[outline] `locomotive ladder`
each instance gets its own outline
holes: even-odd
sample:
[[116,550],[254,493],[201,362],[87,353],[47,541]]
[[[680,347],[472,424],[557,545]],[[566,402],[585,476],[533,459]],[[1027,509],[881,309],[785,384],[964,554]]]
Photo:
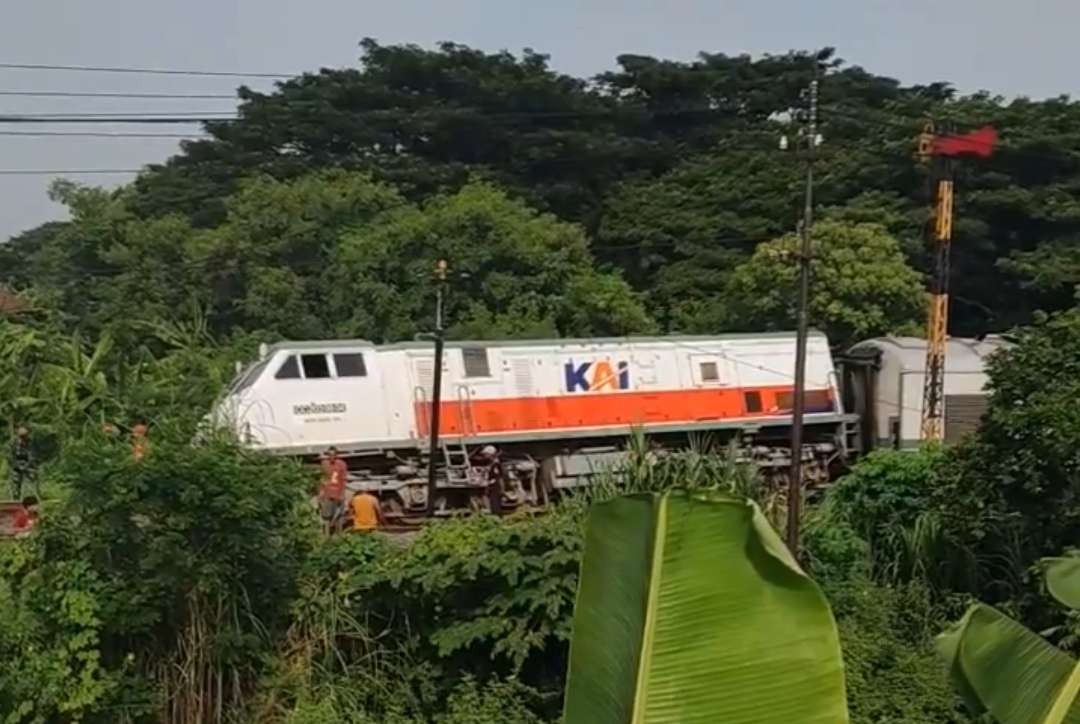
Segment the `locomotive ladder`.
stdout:
[[453,442],[442,442],[441,446],[443,454],[443,459],[448,483],[455,486],[469,485],[471,481],[470,474],[471,467],[467,448],[463,441]]

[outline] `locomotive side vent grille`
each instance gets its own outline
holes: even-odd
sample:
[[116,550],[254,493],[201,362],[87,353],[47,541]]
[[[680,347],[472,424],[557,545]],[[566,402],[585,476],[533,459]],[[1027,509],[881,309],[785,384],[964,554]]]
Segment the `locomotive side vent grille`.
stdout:
[[512,367],[515,390],[518,396],[530,396],[533,392],[533,384],[531,367],[528,359],[522,358],[516,358],[512,360]]
[[434,361],[426,358],[415,361],[415,367],[418,386],[424,391],[425,399],[430,400],[433,393]]
[[461,350],[465,376],[467,378],[485,378],[491,376],[488,354],[487,348],[482,347],[466,347]]

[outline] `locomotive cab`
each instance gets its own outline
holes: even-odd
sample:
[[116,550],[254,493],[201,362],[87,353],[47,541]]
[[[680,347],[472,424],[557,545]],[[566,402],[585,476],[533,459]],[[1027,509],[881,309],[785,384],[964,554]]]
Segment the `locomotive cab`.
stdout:
[[377,358],[370,343],[354,341],[277,344],[265,349],[260,359],[239,376],[218,405],[216,424],[232,429],[245,443],[258,448],[288,448],[301,453],[315,454],[332,445],[343,447],[357,440],[385,440],[388,436],[388,418],[385,412]]

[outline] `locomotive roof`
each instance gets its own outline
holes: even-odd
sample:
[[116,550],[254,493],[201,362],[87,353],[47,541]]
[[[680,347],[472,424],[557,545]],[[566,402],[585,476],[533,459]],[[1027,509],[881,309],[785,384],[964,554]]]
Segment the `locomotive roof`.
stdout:
[[[728,333],[708,335],[627,336],[623,337],[562,338],[506,340],[446,340],[445,345],[449,348],[472,347],[476,346],[487,347],[566,346],[590,344],[623,343],[690,342],[760,339],[795,339],[795,332],[764,332],[760,333]],[[429,349],[433,343],[429,340],[405,341],[379,345],[364,339],[332,339],[325,340],[281,341],[267,346],[267,353],[285,350],[327,349],[368,347],[384,350],[407,349]],[[823,333],[812,329],[809,333],[810,338],[824,338]]]

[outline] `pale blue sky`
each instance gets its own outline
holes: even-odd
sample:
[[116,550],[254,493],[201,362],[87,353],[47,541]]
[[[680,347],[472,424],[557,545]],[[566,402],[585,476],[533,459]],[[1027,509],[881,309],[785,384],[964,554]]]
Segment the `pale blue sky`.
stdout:
[[[769,0],[464,0],[454,3],[410,0],[47,0],[9,0],[0,32],[0,62],[130,66],[285,73],[355,64],[358,39],[368,35],[385,44],[411,42],[427,46],[446,39],[488,50],[531,48],[550,54],[555,69],[587,76],[611,67],[617,54],[628,52],[687,60],[700,51],[759,54],[834,45],[844,60],[909,83],[949,79],[963,91],[986,89],[1009,96],[1080,95],[1079,2],[1075,0],[1030,0],[1027,4],[1000,0],[889,0],[821,0],[812,3]],[[177,146],[172,139],[46,138],[0,136],[0,169],[130,168],[166,158]],[[121,91],[181,93],[227,93],[240,81],[229,79],[0,70],[0,90]],[[228,101],[0,98],[0,114],[82,112],[229,110]],[[0,176],[0,238],[63,214],[46,196],[47,176]],[[170,128],[64,126],[64,130],[140,130],[163,133]],[[120,183],[130,176],[72,177],[105,184]],[[0,130],[32,130],[28,127],[0,125]],[[246,81],[257,88],[270,82]]]

